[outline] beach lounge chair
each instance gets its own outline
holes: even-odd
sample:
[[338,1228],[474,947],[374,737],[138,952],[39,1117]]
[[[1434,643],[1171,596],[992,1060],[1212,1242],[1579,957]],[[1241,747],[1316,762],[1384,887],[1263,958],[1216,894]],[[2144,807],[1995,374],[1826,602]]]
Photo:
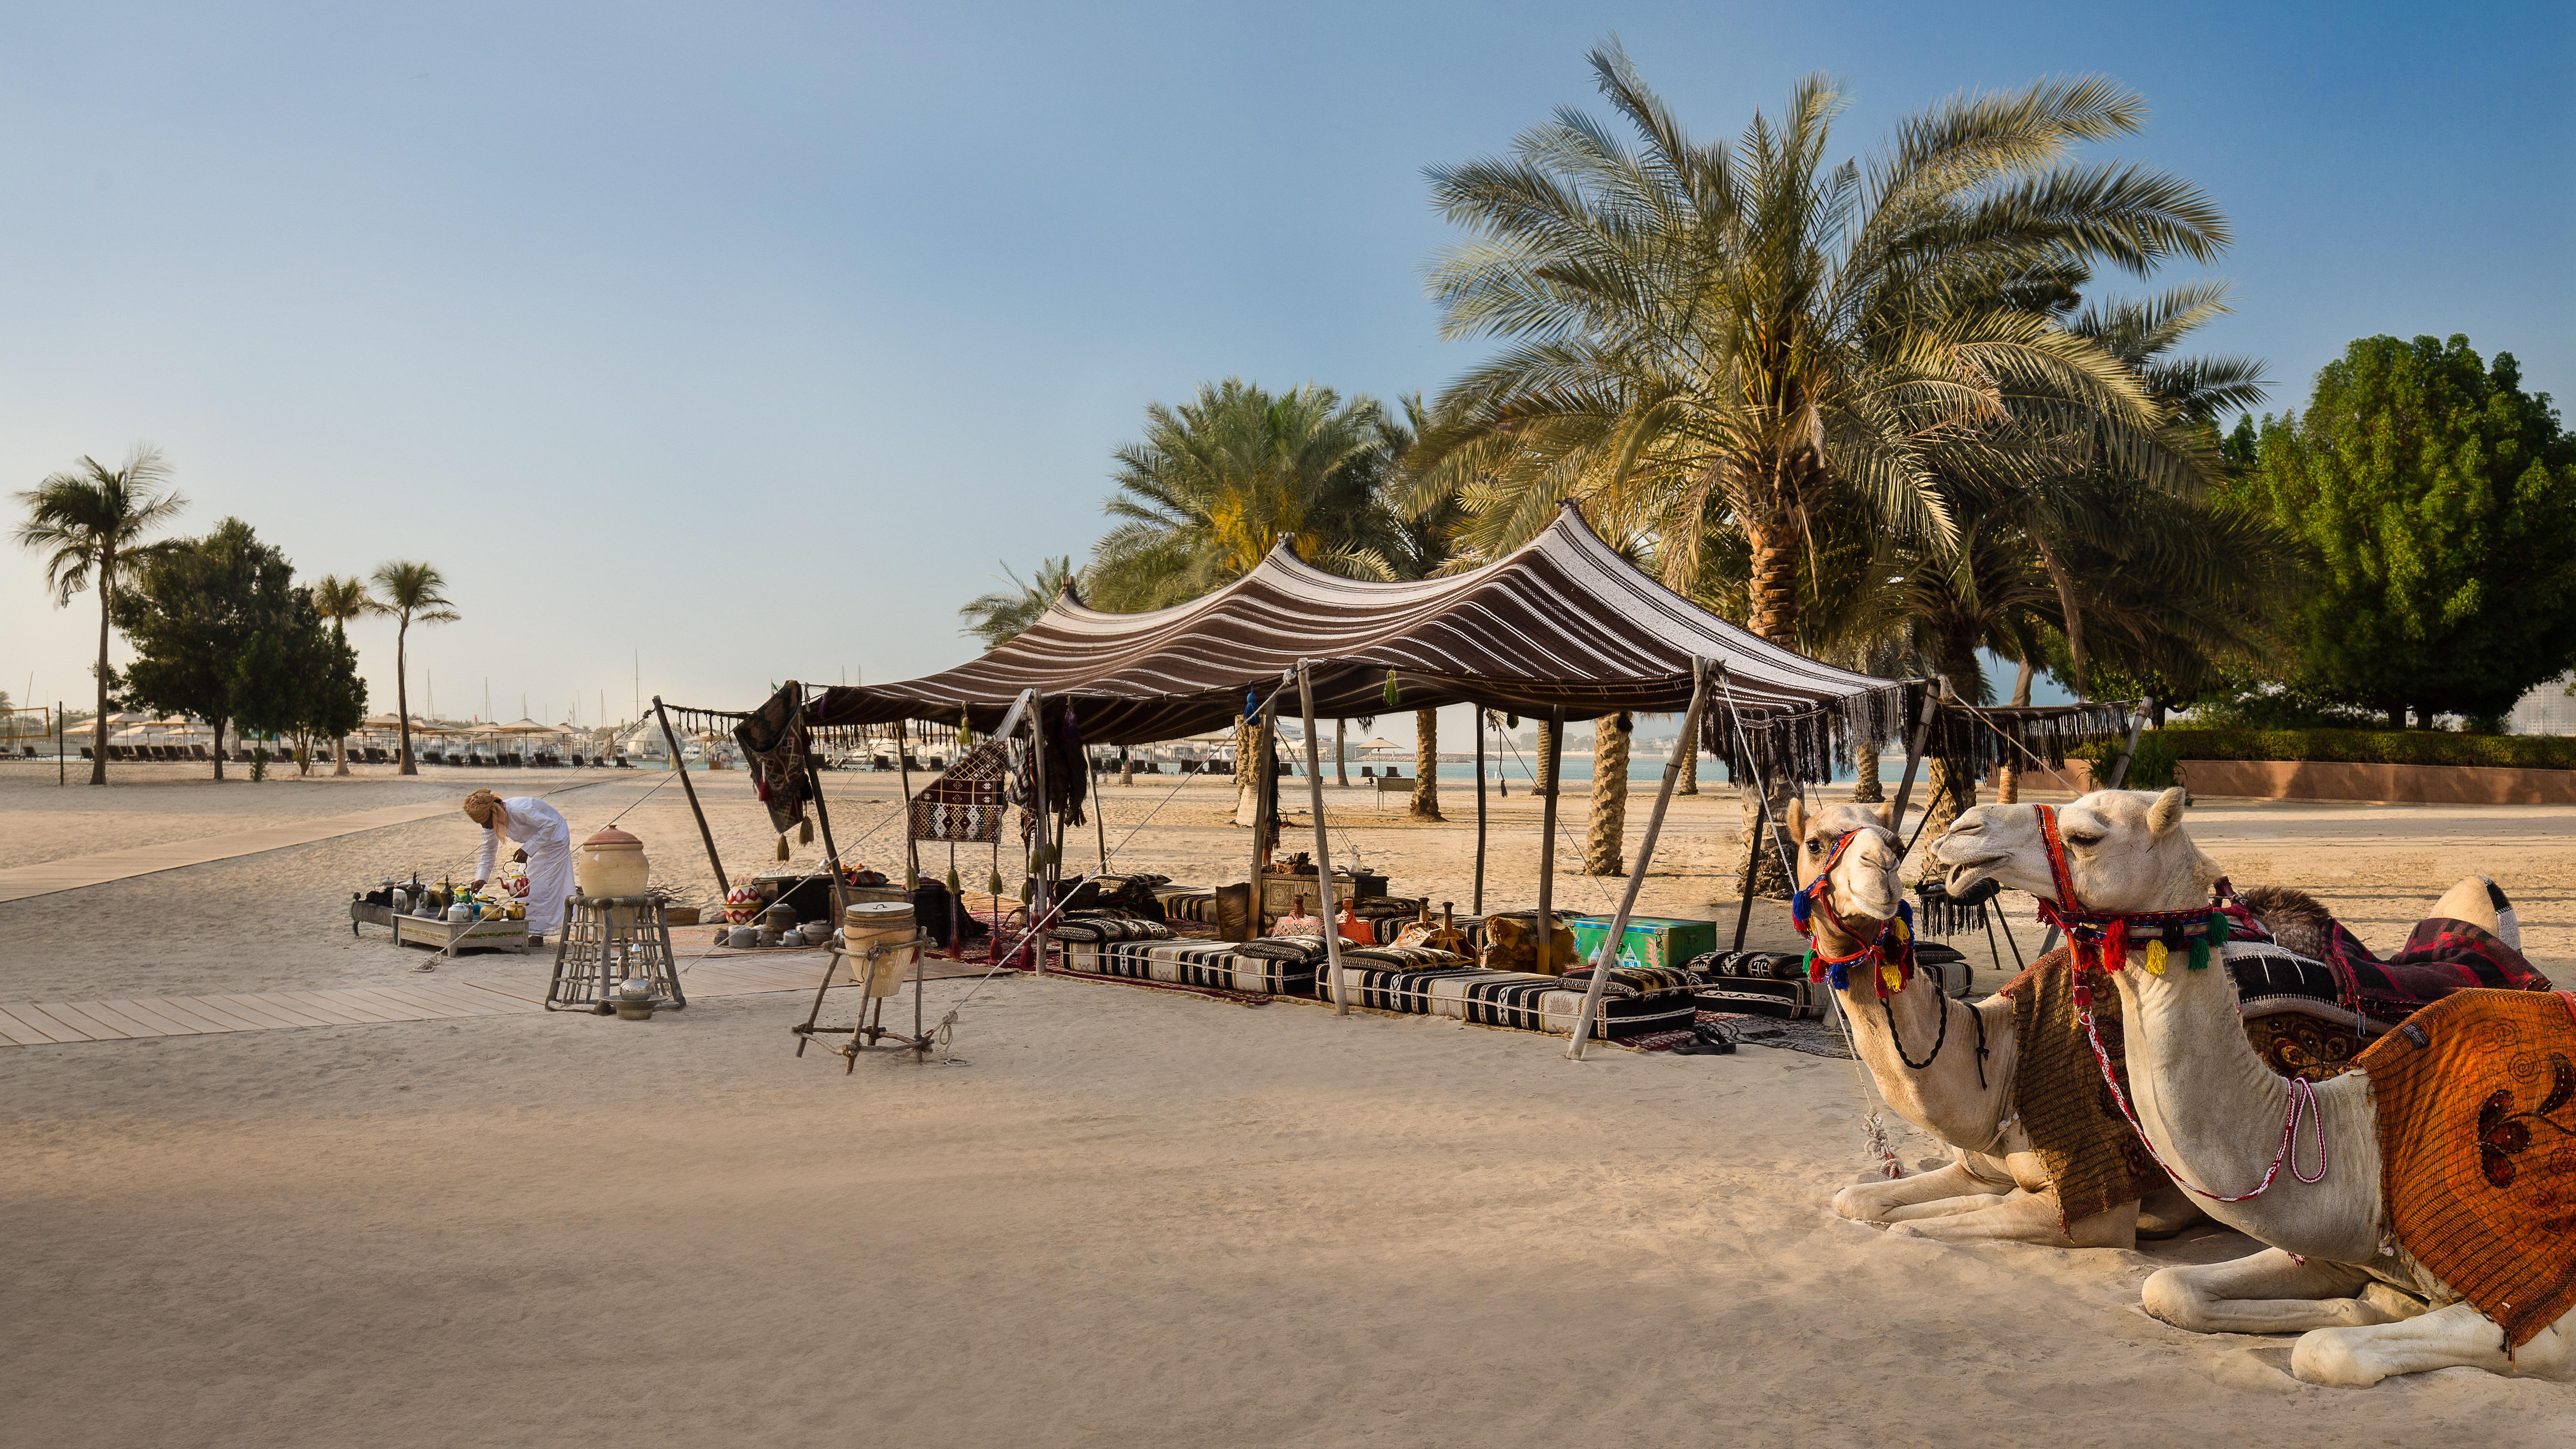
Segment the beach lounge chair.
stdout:
[[211,762],[211,758],[208,752],[207,747],[201,744],[191,744],[192,758],[197,762]]
[[1402,777],[1392,767],[1385,774],[1373,777],[1371,783],[1375,791],[1378,803],[1382,808],[1389,793],[1410,797],[1414,790],[1416,782]]

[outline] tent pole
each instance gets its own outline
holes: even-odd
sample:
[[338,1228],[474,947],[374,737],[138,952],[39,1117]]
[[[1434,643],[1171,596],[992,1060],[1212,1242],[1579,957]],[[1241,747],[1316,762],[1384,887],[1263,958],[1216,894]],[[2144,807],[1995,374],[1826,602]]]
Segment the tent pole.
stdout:
[[1626,928],[1654,854],[1668,807],[1689,754],[1696,750],[1696,731],[1706,694],[1706,669],[1703,661],[1693,659],[1693,691],[1683,719],[1682,730],[1673,745],[1639,849],[1638,855],[1606,936],[1595,959],[1568,1052],[1569,1059],[1583,1061],[1589,1033],[1599,1011],[1610,969],[1616,962]]
[[1315,842],[1315,858],[1318,874],[1320,914],[1324,922],[1328,972],[1337,1014],[1347,1016],[1351,1010],[1342,965],[1340,932],[1338,927],[1317,745],[1317,725],[1307,661],[1300,660],[1297,671]]
[[712,838],[712,834],[689,777],[679,743],[669,722],[663,703],[658,695],[653,698],[654,711],[664,733],[674,768],[678,773],[716,878],[720,895],[729,895],[730,887]]
[[[2154,705],[2152,697],[2143,698],[2131,720],[2121,752],[2114,765],[2107,783],[2099,788],[2116,790],[2122,788],[2133,755],[2142,730]],[[2042,956],[2056,947],[2059,933],[2053,922],[2045,932],[2039,950]],[[2015,947],[2018,959],[2017,941]]]
[[[830,874],[833,926],[840,927],[846,908],[846,879],[829,819],[828,809],[808,739],[800,738],[800,754],[826,852],[826,866]],[[799,712],[800,718],[804,708],[800,702]]]
[[1472,914],[1482,917],[1486,875],[1488,822],[1487,805],[1485,749],[1486,710],[1477,704],[1474,708],[1475,728],[1476,809],[1477,832],[1472,907]]
[[[1043,719],[1043,697],[1032,690],[1030,719],[1035,793],[1032,841],[1033,857],[1029,864],[1027,897],[1029,929],[1034,938],[1036,923],[1053,909],[1052,888],[1047,868],[1047,855],[1051,837],[1046,749],[1048,741]],[[1045,974],[1046,944],[1041,937],[1030,941],[1035,951],[1034,972],[1041,976]]]
[[1552,962],[1552,892],[1561,766],[1564,712],[1561,707],[1550,710],[1547,729],[1548,740],[1544,763],[1541,852],[1538,891],[1535,969],[1538,974],[1555,974],[1548,969]]
[[910,887],[917,888],[919,884],[918,842],[912,837],[909,824],[909,812],[912,792],[909,781],[909,738],[907,721],[898,720],[896,734],[899,776],[904,797],[903,809],[906,815],[906,856]]
[[1891,827],[1902,834],[1904,826],[1904,815],[1927,741],[1929,730],[1937,713],[1939,698],[1947,690],[1946,679],[1936,675],[1933,684],[1927,688],[1919,720],[1910,742],[1905,767],[1891,811]]

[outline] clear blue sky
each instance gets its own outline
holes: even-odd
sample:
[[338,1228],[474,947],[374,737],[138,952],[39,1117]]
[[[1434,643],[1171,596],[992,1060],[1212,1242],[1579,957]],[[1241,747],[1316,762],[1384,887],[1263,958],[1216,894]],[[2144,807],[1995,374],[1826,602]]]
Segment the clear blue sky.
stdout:
[[[845,6],[16,6],[0,27],[0,177],[13,213],[0,234],[0,480],[20,489],[78,456],[158,442],[178,469],[195,529],[238,513],[314,575],[414,556],[446,569],[466,622],[414,634],[415,708],[426,667],[442,713],[544,714],[623,715],[638,652],[647,696],[739,706],[777,679],[899,678],[968,658],[954,612],[998,567],[1085,549],[1100,530],[1108,452],[1135,433],[1142,407],[1223,375],[1370,392],[1437,391],[1479,348],[1438,342],[1421,276],[1451,232],[1428,208],[1422,167],[1497,151],[1559,104],[1594,105],[1582,54],[1613,31],[1699,133],[1730,134],[1810,70],[1840,76],[1853,98],[1840,149],[1867,150],[1896,116],[1952,91],[2099,70],[2144,91],[2156,118],[2122,153],[2198,180],[2235,220],[2239,315],[2206,332],[2207,348],[2268,358],[2279,407],[2355,335],[2460,332],[2521,357],[2531,386],[2576,395],[2571,196],[2576,193],[2576,11],[2564,5],[1557,5],[1537,6]],[[26,554],[0,555],[0,689],[82,699],[95,603],[51,610]],[[393,701],[390,628],[357,630],[379,709]]]

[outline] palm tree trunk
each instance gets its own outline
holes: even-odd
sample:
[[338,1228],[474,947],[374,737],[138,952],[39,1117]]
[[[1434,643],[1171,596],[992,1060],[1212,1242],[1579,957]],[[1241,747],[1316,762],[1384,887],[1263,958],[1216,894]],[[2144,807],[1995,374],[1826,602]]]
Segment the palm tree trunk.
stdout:
[[[1749,631],[1770,642],[1796,650],[1795,536],[1786,507],[1780,501],[1787,479],[1773,479],[1773,494],[1761,508],[1746,514],[1745,530],[1752,554],[1748,579]],[[1755,895],[1786,900],[1794,890],[1776,849],[1772,848],[1762,821],[1762,801],[1750,771],[1739,781],[1741,849],[1750,852]],[[1792,791],[1787,779],[1767,779],[1770,820],[1782,822]],[[1741,882],[1748,861],[1740,854],[1736,862],[1736,879]]]
[[1880,757],[1874,742],[1854,746],[1856,778],[1852,799],[1856,803],[1870,804],[1881,803],[1885,800]]
[[[107,784],[108,696],[110,624],[111,619],[112,563],[102,560],[98,582],[101,604],[101,623],[97,663],[97,712],[94,723],[94,745],[91,785]],[[219,763],[216,778],[220,778]]]
[[[405,618],[398,629],[397,658],[397,708],[399,739],[399,775],[416,776],[418,772],[412,753],[408,721],[407,690],[407,630],[409,620]],[[674,760],[675,767],[684,762]]]
[[[1996,782],[1997,802],[2003,804],[2019,803],[2019,783],[2020,767],[2017,758],[2008,754],[1998,765]],[[2011,704],[2017,707],[2029,705],[2035,674],[2035,657],[2032,651],[2024,649],[2024,657],[2019,663]]]
[[1438,754],[1436,709],[1417,710],[1416,721],[1417,745],[1417,779],[1410,812],[1416,819],[1444,820],[1439,804],[1437,774]]
[[1676,794],[1695,796],[1699,794],[1699,751],[1694,741],[1685,758],[1684,772],[1676,788]]
[[1337,787],[1346,788],[1350,785],[1347,774],[1345,738],[1345,721],[1338,719],[1335,722],[1334,748],[1336,779]]
[[1614,714],[1596,719],[1593,773],[1584,865],[1585,873],[1597,876],[1624,876],[1624,827],[1631,734],[1626,717]]
[[2059,599],[2063,630],[2068,643],[2073,684],[2078,699],[2090,699],[2089,670],[2086,654],[2082,614],[2076,599],[2071,576],[2044,538],[2033,538],[2044,568],[2049,575]]

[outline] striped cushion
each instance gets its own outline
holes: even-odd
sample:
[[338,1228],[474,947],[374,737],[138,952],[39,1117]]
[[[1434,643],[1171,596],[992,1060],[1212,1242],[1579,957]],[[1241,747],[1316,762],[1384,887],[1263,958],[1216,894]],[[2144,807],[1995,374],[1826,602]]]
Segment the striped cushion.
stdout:
[[1048,931],[1049,938],[1062,943],[1091,943],[1170,940],[1176,935],[1173,929],[1163,922],[1145,919],[1087,915],[1076,915],[1064,919]]
[[[1447,1017],[1488,1025],[1570,1035],[1580,1012],[1586,984],[1549,976],[1466,967],[1397,971],[1345,966],[1354,1004],[1378,1009]],[[1616,1039],[1687,1027],[1694,1023],[1697,1005],[1687,990],[1638,991],[1614,980],[1607,985],[1593,1029],[1595,1038]],[[1334,999],[1328,979],[1319,976],[1317,994],[1328,1001]]]
[[1268,994],[1312,995],[1316,970],[1311,964],[1240,956],[1230,943],[1136,941],[1093,946],[1068,944],[1065,949],[1068,970],[1180,985]]

